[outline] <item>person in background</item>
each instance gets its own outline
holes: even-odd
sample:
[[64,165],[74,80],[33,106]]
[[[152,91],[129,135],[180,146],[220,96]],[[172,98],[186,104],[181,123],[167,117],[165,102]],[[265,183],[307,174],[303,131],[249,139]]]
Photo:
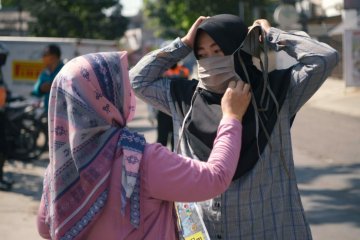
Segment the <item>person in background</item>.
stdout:
[[176,63],[167,70],[163,75],[165,77],[171,78],[174,79],[187,79],[189,78],[189,74],[190,72],[188,68],[179,63]]
[[61,59],[61,51],[59,46],[55,44],[50,44],[44,48],[42,55],[42,60],[45,66],[45,68],[40,74],[37,81],[34,86],[32,93],[32,95],[39,97],[44,97],[44,105],[45,113],[47,114],[48,107],[49,95],[52,83],[55,77],[64,65]]
[[4,113],[6,101],[8,97],[8,90],[4,81],[2,71],[2,66],[5,65],[7,56],[8,54],[8,50],[1,43],[0,45],[0,190],[5,191],[10,191],[12,187],[12,182],[8,180],[5,180],[3,172],[4,165],[6,160],[6,156],[5,155],[7,148],[6,149],[5,128],[5,111]]
[[[4,170],[3,170],[6,160],[6,156],[5,154],[7,149],[6,148],[5,129],[5,118],[4,105],[0,103],[0,152],[0,190],[5,191],[10,191],[12,187],[12,183],[11,181],[7,181],[4,177]],[[2,87],[0,82],[0,95],[5,94],[3,93],[7,91],[2,91]]]
[[11,190],[12,184],[11,182],[4,179],[4,170],[3,170],[6,159],[6,158],[5,154],[7,149],[6,149],[5,128],[5,111],[4,113],[6,94],[6,90],[0,78],[0,190],[4,191],[8,191]]
[[[173,151],[174,147],[174,141],[173,130],[172,117],[167,114],[161,111],[157,111],[156,117],[157,119],[157,142],[162,144],[163,146],[167,146],[169,138],[171,139],[170,144],[171,142],[171,148]],[[163,75],[164,77],[169,78],[175,80],[188,80],[189,76],[189,69],[179,63],[176,63],[167,70]]]
[[[231,82],[222,100],[222,118],[212,152],[207,163],[184,157],[173,152],[158,143],[147,144],[143,136],[127,128],[135,112],[135,97],[130,86],[126,52],[107,52],[90,54],[78,57],[67,63],[55,78],[50,94],[49,109],[50,161],[45,173],[43,193],[38,214],[38,231],[43,238],[56,240],[60,239],[113,240],[160,239],[173,240],[177,239],[176,221],[174,217],[174,201],[196,201],[208,199],[224,191],[229,186],[239,159],[242,128],[241,123],[242,117],[248,106],[251,98],[248,84]],[[240,143],[233,147],[232,142]]]

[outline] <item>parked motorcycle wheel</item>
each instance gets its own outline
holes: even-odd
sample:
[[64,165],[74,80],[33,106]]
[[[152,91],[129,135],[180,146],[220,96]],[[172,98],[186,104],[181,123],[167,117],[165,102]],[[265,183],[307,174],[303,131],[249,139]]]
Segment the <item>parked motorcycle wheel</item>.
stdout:
[[8,154],[9,158],[17,160],[25,161],[30,161],[36,159],[40,157],[44,150],[44,146],[40,144],[38,147],[39,142],[43,141],[47,141],[45,136],[40,130],[39,123],[33,119],[29,118],[22,118],[21,121],[21,127],[18,131],[18,135],[14,140],[13,138],[11,149],[13,150]]

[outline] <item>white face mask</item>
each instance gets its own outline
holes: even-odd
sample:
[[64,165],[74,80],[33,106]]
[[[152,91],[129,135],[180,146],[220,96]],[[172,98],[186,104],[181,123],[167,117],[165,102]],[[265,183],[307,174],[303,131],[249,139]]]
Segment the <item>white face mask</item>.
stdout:
[[240,78],[235,71],[234,64],[234,55],[228,55],[226,56],[219,56],[206,58],[198,60],[197,61],[198,68],[199,86],[200,87],[215,93],[220,93],[218,94],[224,93],[227,88],[230,81],[236,81],[240,80]]

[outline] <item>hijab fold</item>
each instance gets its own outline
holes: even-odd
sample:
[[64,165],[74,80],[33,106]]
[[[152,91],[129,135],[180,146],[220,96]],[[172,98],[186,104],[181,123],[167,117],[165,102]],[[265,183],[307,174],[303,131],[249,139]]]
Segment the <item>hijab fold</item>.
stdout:
[[110,52],[90,54],[78,57],[67,63],[55,78],[50,95],[49,121],[50,151],[50,161],[45,174],[43,195],[46,211],[46,222],[49,226],[52,239],[78,239],[86,235],[90,225],[95,223],[107,200],[110,187],[110,173],[117,170],[112,168],[115,158],[121,158],[123,167],[118,171],[122,171],[122,202],[118,204],[123,213],[129,198],[131,205],[131,214],[130,221],[136,227],[140,224],[139,196],[139,167],[145,144],[144,137],[126,128],[126,123],[132,119],[135,109],[135,97],[131,90],[128,76],[126,52]]

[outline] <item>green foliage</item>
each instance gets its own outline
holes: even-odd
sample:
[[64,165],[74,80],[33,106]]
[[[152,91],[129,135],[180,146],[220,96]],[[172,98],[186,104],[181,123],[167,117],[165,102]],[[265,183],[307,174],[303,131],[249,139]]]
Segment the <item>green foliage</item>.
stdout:
[[[156,35],[167,38],[171,38],[184,35],[191,26],[194,21],[200,16],[208,16],[225,13],[239,15],[239,0],[223,0],[219,1],[207,0],[185,0],[181,1],[175,0],[144,0],[144,10],[145,16],[149,18],[148,26],[157,26],[154,30]],[[271,18],[272,16],[273,5],[279,3],[279,1],[273,0],[243,0],[244,6],[244,21],[250,26],[255,19],[253,17],[253,9],[258,6],[261,18]]]
[[[31,15],[36,18],[36,21],[30,24],[30,30],[31,34],[36,36],[57,37],[91,38],[98,39],[113,39],[120,38],[123,34],[127,27],[128,19],[122,16],[121,12],[122,7],[117,0],[34,0],[8,0],[3,2],[4,7],[8,6],[19,7],[20,5],[23,10],[30,11]],[[104,9],[107,9],[111,7],[111,10],[107,16],[104,12]]]

